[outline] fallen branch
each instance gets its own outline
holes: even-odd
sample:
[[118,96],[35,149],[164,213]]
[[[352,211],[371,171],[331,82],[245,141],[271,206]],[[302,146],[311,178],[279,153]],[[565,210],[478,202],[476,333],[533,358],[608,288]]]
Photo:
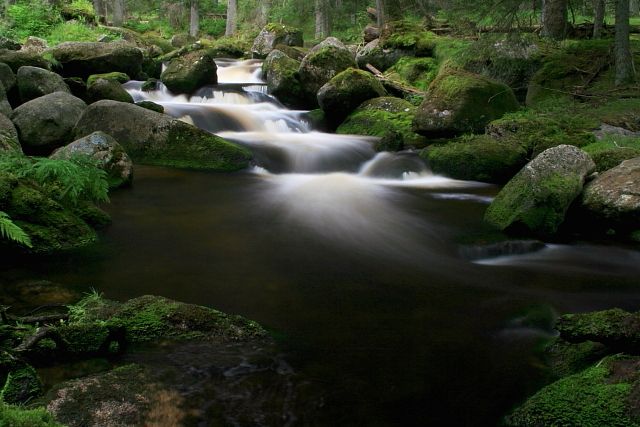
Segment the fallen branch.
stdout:
[[419,90],[388,78],[389,77],[384,76],[382,72],[367,62],[366,68],[373,73],[374,76],[384,84],[402,93],[413,95],[419,95],[424,96],[425,92]]

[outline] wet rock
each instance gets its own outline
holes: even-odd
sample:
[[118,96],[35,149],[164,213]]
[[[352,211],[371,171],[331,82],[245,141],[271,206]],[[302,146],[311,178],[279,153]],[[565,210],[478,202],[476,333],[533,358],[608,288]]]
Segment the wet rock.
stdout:
[[287,46],[303,46],[303,33],[301,29],[296,28],[274,23],[270,23],[265,26],[254,40],[251,50],[253,58],[263,59],[279,44]]
[[564,220],[565,215],[573,200],[579,196],[587,176],[595,169],[595,165],[589,156],[577,147],[562,145],[546,150],[525,166],[501,191],[489,207],[485,215],[485,220],[502,230],[518,233],[533,234],[545,236],[553,235]]
[[585,186],[582,198],[582,207],[594,217],[603,222],[609,227],[630,231],[637,229],[640,222],[640,156],[632,159],[624,161],[620,165],[600,174],[592,181]]
[[285,105],[292,108],[300,108],[305,106],[305,95],[298,77],[298,70],[301,63],[289,57],[279,50],[272,50],[263,63],[263,74],[266,80],[268,92],[274,96]]
[[29,66],[23,66],[18,69],[17,76],[17,84],[21,102],[24,103],[39,97],[56,92],[64,92],[71,93],[69,88],[61,76],[53,72],[41,68]]
[[353,57],[349,50],[336,38],[329,37],[309,51],[302,61],[298,72],[302,86],[305,91],[310,102],[315,105],[317,104],[317,93],[320,88],[336,75],[350,67],[355,67],[356,65]]
[[0,113],[0,153],[4,152],[23,153],[18,139],[18,135],[17,131],[15,127],[9,118],[4,115]]
[[167,67],[161,75],[161,81],[166,85],[168,89],[174,93],[180,93],[191,94],[197,89],[205,85],[217,83],[217,67],[213,58],[207,51],[201,50],[197,50],[177,57],[171,60]]
[[73,139],[73,129],[76,122],[86,108],[85,102],[66,92],[55,92],[30,101],[20,106],[13,111],[11,118],[18,131],[20,141],[25,152],[37,154],[48,154],[54,149],[64,145]]
[[87,88],[86,100],[90,104],[102,100],[112,100],[121,102],[134,103],[133,99],[130,94],[126,91],[118,81],[100,78],[93,81]]
[[90,105],[78,120],[74,132],[77,137],[82,137],[96,131],[102,131],[114,137],[122,146],[130,157],[136,162],[159,165],[225,171],[237,170],[246,167],[251,156],[248,150],[188,124],[165,115],[131,104],[107,100],[103,100]]
[[387,95],[386,91],[378,80],[369,73],[354,68],[350,68],[341,72],[320,88],[317,95],[318,103],[330,122],[337,126],[354,110],[363,102],[373,98],[383,97]]
[[445,67],[431,85],[428,94],[416,113],[413,125],[415,131],[425,136],[434,138],[449,137],[467,133],[482,133],[486,125],[491,121],[499,118],[507,112],[515,111],[520,107],[512,91],[508,86],[481,76]]
[[130,184],[133,178],[133,163],[127,154],[117,141],[109,135],[100,131],[96,131],[89,135],[74,141],[67,145],[56,150],[50,157],[54,159],[68,159],[77,155],[82,155],[90,157],[97,161],[100,168],[106,171],[110,187],[114,188]]
[[62,75],[68,77],[79,77],[86,78],[93,74],[108,73],[116,71],[125,73],[134,78],[140,75],[143,58],[143,53],[139,48],[123,42],[106,43],[94,42],[65,42],[48,50],[57,62],[62,65]]

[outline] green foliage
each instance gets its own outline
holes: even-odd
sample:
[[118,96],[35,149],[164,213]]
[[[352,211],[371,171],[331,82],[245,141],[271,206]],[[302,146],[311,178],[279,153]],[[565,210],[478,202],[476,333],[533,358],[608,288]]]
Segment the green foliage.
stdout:
[[115,39],[120,38],[120,35],[111,33],[97,27],[86,25],[84,22],[77,20],[72,21],[62,22],[52,27],[49,32],[45,37],[51,47],[67,41],[95,41],[102,35],[108,33]]
[[200,26],[200,33],[208,35],[214,37],[220,37],[225,34],[226,24],[226,20],[222,19],[209,19],[201,21]]
[[45,158],[38,158],[30,159],[25,157],[11,156],[0,156],[0,169],[8,172],[20,178],[34,179],[54,200],[71,205],[76,205],[81,201],[108,202],[108,184],[106,172],[98,167],[96,161],[86,156],[77,155],[67,160],[57,160]]
[[615,135],[606,135],[602,140],[588,145],[583,148],[593,159],[599,172],[605,171],[619,165],[622,161],[637,157],[640,157],[640,138],[634,137],[627,137]]
[[10,218],[5,212],[0,211],[0,237],[13,241],[21,245],[31,248],[32,246],[31,240],[27,233],[14,223]]
[[92,288],[90,292],[86,293],[82,299],[74,304],[67,306],[69,314],[69,322],[80,322],[88,320],[87,317],[88,308],[95,310],[96,307],[102,305],[104,300],[102,293]]
[[10,405],[0,402],[0,425],[8,427],[62,427],[62,424],[57,423],[54,418],[45,408],[41,407],[30,409],[15,405]]
[[68,4],[64,6],[66,10],[84,14],[87,15],[92,15],[95,13],[93,5],[91,1],[87,0],[73,0]]
[[19,39],[23,39],[29,36],[45,37],[51,30],[56,25],[62,21],[58,11],[45,0],[21,0],[9,6],[6,13],[9,21],[8,35]]

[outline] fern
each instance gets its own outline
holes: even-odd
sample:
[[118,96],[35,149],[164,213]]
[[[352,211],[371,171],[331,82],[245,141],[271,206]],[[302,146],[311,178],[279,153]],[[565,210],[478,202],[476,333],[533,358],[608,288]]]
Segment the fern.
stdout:
[[30,238],[27,233],[18,226],[10,219],[9,215],[2,211],[0,211],[0,237],[10,240],[27,247],[31,248],[32,244]]

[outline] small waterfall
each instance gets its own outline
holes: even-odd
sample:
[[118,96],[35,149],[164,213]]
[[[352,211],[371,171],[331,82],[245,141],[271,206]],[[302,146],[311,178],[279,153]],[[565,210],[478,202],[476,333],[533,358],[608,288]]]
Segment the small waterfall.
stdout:
[[262,206],[290,222],[306,228],[331,241],[399,256],[408,251],[420,251],[415,242],[416,228],[422,227],[421,235],[430,235],[433,240],[437,239],[433,228],[404,209],[404,194],[399,188],[444,189],[474,188],[485,184],[454,180],[433,174],[414,152],[378,153],[373,149],[374,137],[328,134],[314,131],[301,119],[306,112],[289,110],[268,94],[261,78],[261,61],[218,59],[218,85],[203,87],[191,96],[173,95],[162,86],[151,92],[141,91],[141,82],[128,82],[125,87],[136,101],[149,100],[163,105],[168,114],[251,149],[256,163],[253,172],[261,182],[257,198]]

